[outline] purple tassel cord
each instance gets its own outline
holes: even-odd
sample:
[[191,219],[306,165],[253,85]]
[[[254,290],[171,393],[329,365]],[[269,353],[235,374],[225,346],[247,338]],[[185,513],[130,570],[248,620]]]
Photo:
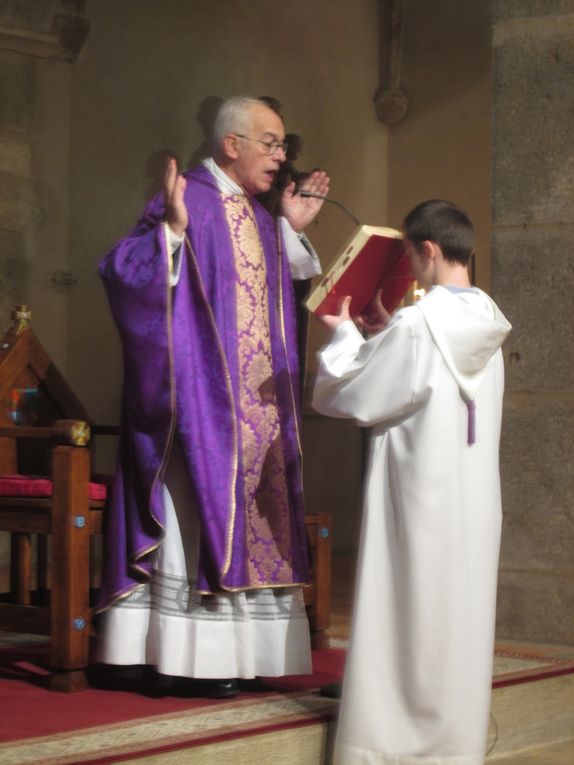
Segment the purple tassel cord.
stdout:
[[473,445],[476,441],[476,419],[475,414],[476,410],[476,406],[474,401],[467,402],[468,418],[468,432],[467,441],[468,445]]

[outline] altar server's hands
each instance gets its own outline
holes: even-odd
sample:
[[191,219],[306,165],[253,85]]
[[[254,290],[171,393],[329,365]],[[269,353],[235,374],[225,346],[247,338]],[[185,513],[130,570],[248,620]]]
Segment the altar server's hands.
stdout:
[[391,320],[391,316],[385,308],[382,302],[382,289],[378,289],[372,299],[365,308],[365,312],[355,319],[357,326],[369,335],[375,334],[384,329]]
[[[373,298],[369,303],[364,313],[354,319],[357,326],[365,333],[371,335],[375,334],[383,330],[391,320],[391,316],[385,308],[382,302],[382,289],[378,289]],[[332,331],[345,321],[352,320],[350,313],[351,297],[347,296],[341,300],[338,314],[318,316],[319,321]]]
[[330,330],[334,332],[340,324],[351,319],[350,313],[349,311],[352,297],[348,296],[342,299],[339,309],[339,313],[331,315],[329,314],[322,315],[317,317],[320,322]]
[[177,171],[177,164],[175,159],[169,159],[166,168],[164,179],[165,215],[166,221],[174,233],[178,236],[182,236],[187,228],[188,222],[188,215],[184,200],[184,193],[186,186],[186,180]]

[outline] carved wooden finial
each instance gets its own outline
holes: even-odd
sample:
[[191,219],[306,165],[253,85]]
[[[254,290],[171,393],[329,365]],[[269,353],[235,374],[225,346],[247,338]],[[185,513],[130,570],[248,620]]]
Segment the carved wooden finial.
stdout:
[[14,309],[11,313],[11,318],[13,319],[15,327],[15,334],[18,335],[24,330],[28,328],[31,321],[32,314],[27,305],[16,305]]

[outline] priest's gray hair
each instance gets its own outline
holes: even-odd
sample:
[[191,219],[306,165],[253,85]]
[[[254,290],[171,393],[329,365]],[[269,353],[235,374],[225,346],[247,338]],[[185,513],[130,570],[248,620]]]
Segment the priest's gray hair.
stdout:
[[249,130],[250,120],[250,108],[254,105],[262,106],[262,102],[256,98],[242,96],[231,98],[225,101],[220,108],[214,124],[212,141],[214,153],[219,153],[222,148],[224,138],[231,133],[244,134]]

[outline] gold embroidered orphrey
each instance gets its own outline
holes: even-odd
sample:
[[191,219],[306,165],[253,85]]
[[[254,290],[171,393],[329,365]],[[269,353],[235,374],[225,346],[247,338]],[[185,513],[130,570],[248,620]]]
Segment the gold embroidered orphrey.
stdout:
[[231,195],[223,198],[235,258],[239,377],[239,407],[238,416],[241,435],[241,463],[244,480],[244,493],[246,520],[246,540],[250,585],[287,584],[294,582],[290,560],[291,540],[290,516],[275,383],[273,373],[265,258],[252,208],[245,196]]

